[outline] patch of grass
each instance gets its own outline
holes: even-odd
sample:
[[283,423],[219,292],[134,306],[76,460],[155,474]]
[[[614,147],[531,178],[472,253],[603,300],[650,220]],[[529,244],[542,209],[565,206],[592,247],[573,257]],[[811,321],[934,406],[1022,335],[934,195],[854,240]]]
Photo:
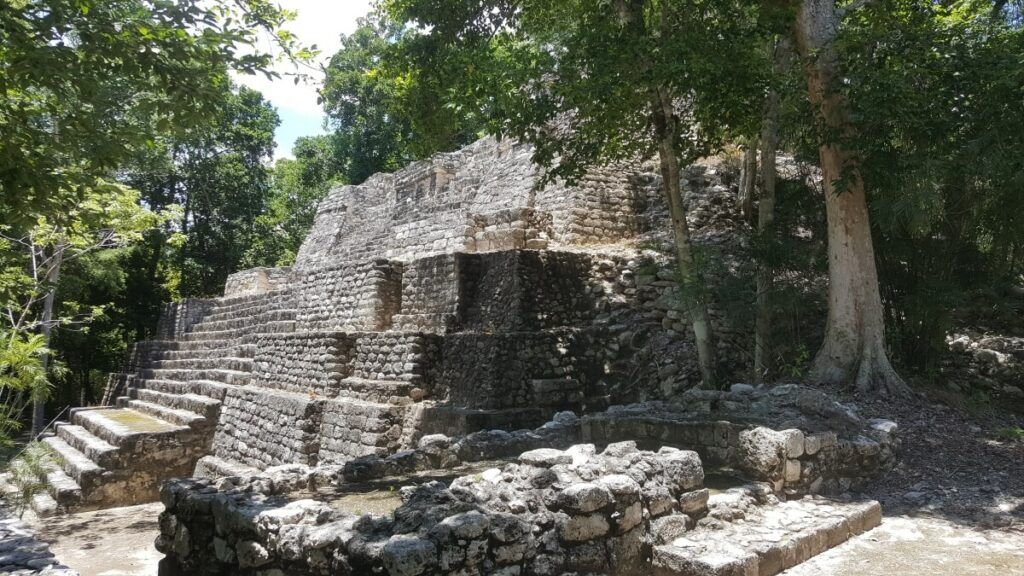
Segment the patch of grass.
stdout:
[[1015,425],[1014,427],[1002,428],[996,431],[996,437],[1003,440],[1014,441],[1024,441],[1024,428]]
[[10,472],[13,485],[19,490],[9,496],[20,517],[29,506],[35,496],[46,491],[45,477],[52,470],[60,466],[60,457],[46,444],[36,441],[28,443],[20,455],[12,461],[8,468]]

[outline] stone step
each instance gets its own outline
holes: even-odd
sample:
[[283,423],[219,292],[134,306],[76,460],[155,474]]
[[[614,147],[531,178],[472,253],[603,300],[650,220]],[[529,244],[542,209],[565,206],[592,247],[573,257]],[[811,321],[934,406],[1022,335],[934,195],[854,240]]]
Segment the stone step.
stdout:
[[153,353],[151,357],[153,362],[170,361],[209,360],[215,360],[223,358],[235,358],[243,360],[251,360],[255,353],[256,344],[237,344],[221,348],[199,349],[168,349]]
[[62,509],[67,509],[76,506],[82,499],[83,495],[81,486],[77,482],[61,469],[55,469],[46,474],[45,480],[48,492]]
[[431,314],[397,314],[392,317],[392,325],[390,330],[395,331],[438,332],[443,332],[456,323],[456,315],[449,313],[433,313]]
[[195,476],[207,478],[218,478],[239,476],[244,477],[256,476],[260,474],[259,470],[255,468],[233,461],[217,457],[212,455],[208,455],[201,458],[196,466]]
[[106,470],[91,460],[84,454],[67,443],[62,439],[55,436],[46,436],[42,441],[50,447],[60,458],[60,466],[79,486],[87,488],[93,486]]
[[133,382],[133,388],[152,390],[167,394],[194,394],[211,398],[218,401],[223,401],[227,391],[235,387],[218,381],[204,380],[179,381],[173,380],[147,379],[138,379]]
[[417,388],[417,383],[401,380],[381,380],[353,377],[348,377],[339,381],[337,397],[369,402],[381,402],[399,404],[405,404],[420,399],[413,397],[413,390]]
[[[740,521],[714,523],[689,531],[683,530],[668,542],[653,549],[654,576],[773,576],[880,524],[881,508],[877,502],[833,502],[815,496],[769,506],[764,506]],[[665,533],[658,536],[665,541]],[[665,526],[673,524],[662,521]]]
[[135,400],[128,397],[122,397],[117,399],[119,406],[140,412],[170,423],[195,429],[206,427],[210,422],[206,417],[191,411],[173,408],[142,400]]
[[117,447],[88,432],[84,427],[67,423],[57,423],[57,436],[79,451],[86,455],[92,461],[105,468],[115,467],[119,456]]
[[253,358],[222,356],[220,357],[177,359],[156,360],[147,368],[152,370],[163,369],[173,370],[178,369],[195,370],[218,369],[228,370],[248,373],[252,371]]
[[250,372],[222,369],[158,369],[139,370],[139,375],[142,379],[171,380],[186,382],[201,380],[211,380],[233,385],[244,385],[248,383],[251,376]]
[[172,394],[144,388],[137,388],[132,391],[132,398],[178,410],[183,410],[197,414],[209,420],[215,420],[219,414],[221,402],[212,398],[194,393]]
[[281,312],[295,314],[296,310],[291,306],[291,302],[278,301],[265,302],[242,308],[223,310],[218,309],[213,311],[202,318],[202,323],[227,321],[257,317],[266,314]]
[[[166,343],[166,347],[161,353],[172,351],[191,354],[209,354],[212,358],[224,350],[239,347],[246,344],[255,344],[252,339],[233,337],[227,338],[207,338],[195,340],[190,340],[186,339],[182,340],[160,341],[161,344]],[[239,355],[232,353],[232,356]]]
[[31,500],[30,506],[35,514],[41,518],[53,516],[59,513],[60,508],[56,500],[47,492],[42,492],[34,495]]
[[216,303],[213,310],[217,311],[228,310],[243,308],[249,305],[258,304],[264,302],[286,300],[290,297],[290,293],[282,290],[277,290],[254,294],[249,294],[231,297],[222,297],[215,300]]
[[266,310],[256,314],[249,314],[241,317],[216,320],[204,319],[192,326],[191,333],[204,332],[213,332],[227,330],[236,330],[241,329],[250,330],[258,326],[272,322],[294,320],[296,315],[296,310],[278,310]]
[[255,333],[254,328],[242,328],[238,329],[233,329],[199,332],[187,332],[180,341],[184,343],[216,342],[220,345],[231,343],[242,337]]
[[92,434],[115,446],[133,445],[142,436],[150,437],[166,435],[175,435],[190,430],[185,426],[180,426],[138,411],[130,409],[108,408],[77,410],[72,412],[72,423],[82,426]]

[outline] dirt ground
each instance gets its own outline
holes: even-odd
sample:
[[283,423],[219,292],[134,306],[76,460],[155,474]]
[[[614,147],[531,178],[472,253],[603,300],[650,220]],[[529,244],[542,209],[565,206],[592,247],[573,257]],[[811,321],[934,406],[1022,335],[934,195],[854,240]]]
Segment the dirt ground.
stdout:
[[153,543],[159,531],[157,519],[163,507],[159,502],[145,505],[111,509],[42,519],[26,517],[26,521],[36,530],[39,538],[48,542],[56,558],[69,567],[78,571],[81,576],[157,576],[157,564],[163,556],[154,547]]

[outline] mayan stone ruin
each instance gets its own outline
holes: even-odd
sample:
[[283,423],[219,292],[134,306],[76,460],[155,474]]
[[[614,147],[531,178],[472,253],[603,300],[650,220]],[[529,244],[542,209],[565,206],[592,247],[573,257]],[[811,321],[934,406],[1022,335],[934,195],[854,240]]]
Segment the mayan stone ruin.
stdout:
[[[103,407],[77,409],[44,440],[62,458],[32,505],[39,514],[74,512],[163,500],[158,545],[166,574],[383,574],[394,576],[437,574],[555,575],[559,574],[766,575],[777,573],[879,524],[880,506],[842,495],[894,466],[899,444],[895,422],[865,419],[823,393],[794,385],[701,390],[687,323],[667,256],[642,246],[667,230],[658,177],[641,165],[595,168],[576,184],[542,186],[528,146],[486,138],[470,146],[328,194],[292,268],[242,270],[229,278],[222,298],[184,300],[166,307],[154,340],[135,344],[123,373],[111,375]],[[694,218],[715,217],[706,206],[731,201],[713,164],[688,168],[686,182]],[[749,339],[750,326],[730,326],[724,314],[712,310],[723,365],[742,366],[736,342]],[[728,242],[696,224],[696,242]],[[381,503],[365,500],[383,487],[393,495]]]

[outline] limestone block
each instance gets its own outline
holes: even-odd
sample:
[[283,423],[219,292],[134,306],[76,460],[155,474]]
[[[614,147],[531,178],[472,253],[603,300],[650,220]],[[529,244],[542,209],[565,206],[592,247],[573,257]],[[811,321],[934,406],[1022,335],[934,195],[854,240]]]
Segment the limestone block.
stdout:
[[417,576],[424,573],[431,567],[438,563],[437,548],[428,540],[402,535],[397,535],[390,538],[381,551],[381,559],[384,566],[391,576]]
[[597,513],[574,516],[569,517],[561,526],[561,535],[563,539],[569,542],[578,542],[590,540],[606,535],[610,531],[610,526],[607,519],[603,514]]

